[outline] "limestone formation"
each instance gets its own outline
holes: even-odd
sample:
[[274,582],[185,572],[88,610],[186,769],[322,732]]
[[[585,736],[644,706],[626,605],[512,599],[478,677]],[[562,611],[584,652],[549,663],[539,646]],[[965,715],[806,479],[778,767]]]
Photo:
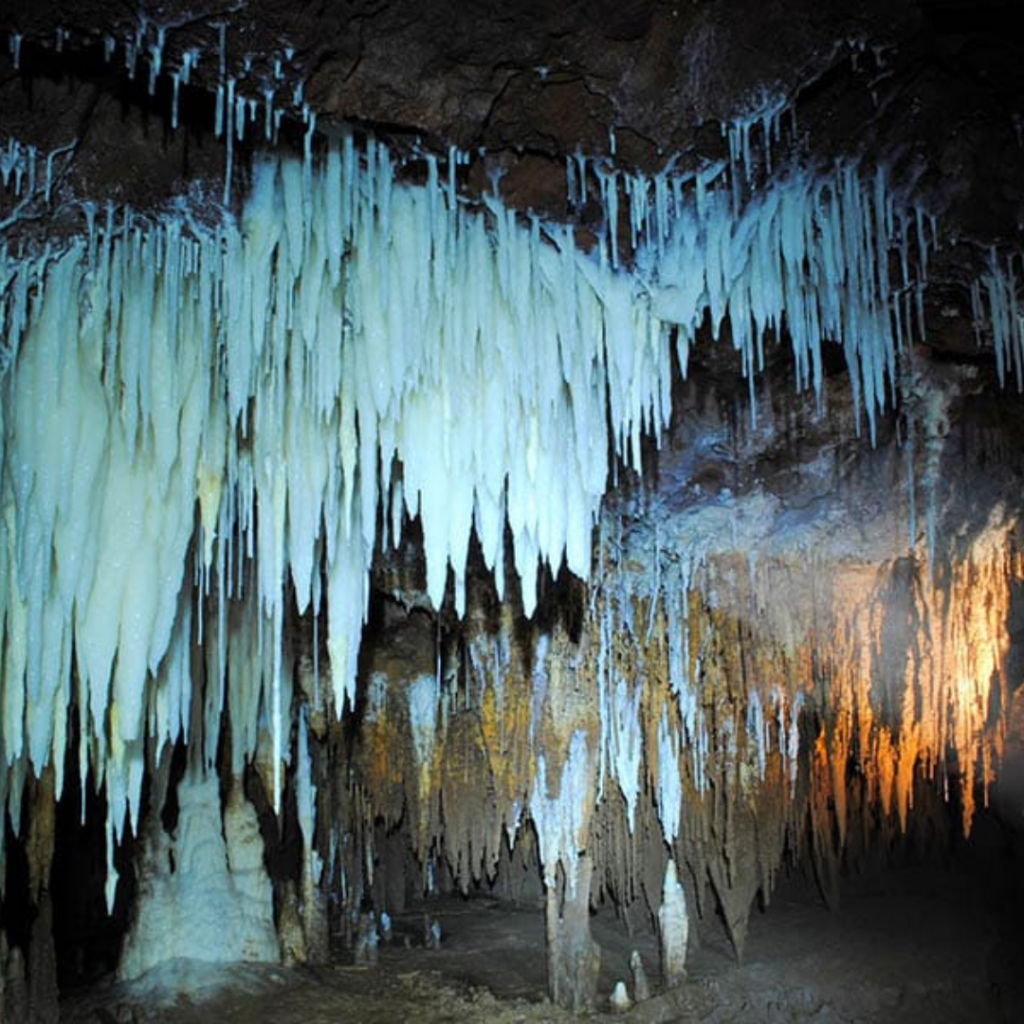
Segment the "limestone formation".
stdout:
[[688,943],[689,920],[684,890],[677,877],[674,859],[669,859],[666,867],[661,906],[658,912],[659,935],[663,975],[670,986],[682,982],[686,976],[686,959]]

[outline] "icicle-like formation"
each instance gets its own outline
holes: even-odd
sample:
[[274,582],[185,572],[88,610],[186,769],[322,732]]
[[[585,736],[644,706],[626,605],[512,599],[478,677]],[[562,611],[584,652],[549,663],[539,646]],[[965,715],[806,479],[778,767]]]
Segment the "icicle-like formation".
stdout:
[[854,164],[848,164],[825,176],[797,170],[772,178],[738,210],[728,191],[721,188],[684,190],[678,180],[657,176],[651,184],[631,186],[632,206],[643,203],[643,214],[633,217],[646,228],[637,232],[636,273],[646,288],[654,317],[677,325],[681,359],[707,314],[716,337],[728,315],[733,344],[742,356],[743,374],[751,378],[763,363],[763,338],[785,326],[796,360],[796,386],[813,388],[820,401],[823,378],[822,345],[827,339],[843,344],[858,413],[865,412],[873,442],[877,419],[895,382],[896,320],[893,291],[886,266],[886,254],[901,238],[891,224],[890,200],[881,171],[871,185],[863,183]]
[[[255,96],[243,97],[238,90],[239,81],[255,86],[264,103],[264,135],[267,142],[274,141],[285,110],[275,108],[276,85],[285,79],[285,63],[291,63],[295,55],[291,47],[286,48],[284,55],[266,56],[261,60],[247,53],[241,61],[228,62],[228,33],[231,26],[227,21],[211,21],[208,26],[215,34],[207,41],[217,54],[218,68],[214,129],[216,137],[225,136],[226,159],[224,192],[225,202],[230,196],[234,141],[243,141],[249,122],[256,123],[258,102]],[[124,67],[130,79],[134,79],[140,56],[147,63],[147,91],[152,98],[156,93],[161,76],[170,81],[170,121],[173,131],[179,127],[179,106],[181,86],[190,84],[192,73],[204,51],[193,45],[181,50],[177,68],[170,67],[175,49],[171,43],[179,25],[158,25],[143,13],[120,37],[108,34],[103,37],[103,58],[109,64],[120,43],[124,52]],[[292,88],[291,106],[307,125],[310,120],[310,109],[303,101],[304,83],[299,81]],[[22,43],[21,33],[11,32],[8,37],[8,47],[15,70],[19,68]],[[59,54],[71,37],[69,30],[59,27],[55,31],[55,49]],[[270,72],[258,70],[260,64],[272,67]]]
[[20,63],[22,36],[18,31],[10,32],[8,46],[12,61],[15,72],[20,69]]
[[[38,216],[43,207],[51,207],[54,184],[70,162],[77,143],[73,142],[58,147],[46,154],[40,153],[34,145],[26,145],[11,136],[5,143],[0,142],[0,187],[12,195],[17,201],[5,216],[0,211],[0,232],[6,230],[23,218]],[[11,284],[7,278],[0,278],[0,291]]]
[[[692,173],[676,173],[673,161],[654,176],[617,171],[606,159],[589,161],[580,153],[566,162],[570,208],[580,209],[587,201],[587,173],[594,177],[605,220],[600,253],[616,268],[622,260],[619,243],[620,191],[628,204],[630,240],[639,292],[646,293],[654,318],[676,326],[678,356],[684,371],[695,332],[708,315],[717,339],[728,316],[733,344],[741,354],[743,372],[750,382],[752,416],[754,374],[762,367],[764,336],[787,331],[796,360],[796,386],[813,388],[820,402],[823,381],[822,344],[828,341],[842,344],[850,373],[858,419],[866,413],[871,441],[875,440],[877,419],[895,386],[895,358],[916,314],[918,330],[923,332],[923,284],[927,270],[928,242],[921,209],[897,219],[882,168],[867,182],[854,162],[845,162],[827,174],[805,169],[774,171],[770,145],[779,138],[781,117],[789,109],[782,99],[765,103],[752,113],[722,126],[729,140],[730,159]],[[887,256],[898,249],[903,280],[890,282]],[[916,232],[915,277],[911,279],[910,238]],[[751,134],[760,135],[760,154],[756,160]],[[751,175],[757,169],[757,189]]]
[[722,132],[728,139],[729,146],[730,174],[733,181],[734,194],[738,194],[740,182],[749,185],[756,169],[752,141],[752,132],[759,128],[761,136],[761,166],[765,175],[772,174],[772,142],[779,139],[781,117],[789,107],[785,96],[780,96],[758,105],[754,111],[722,125]]
[[682,807],[682,776],[679,761],[679,733],[670,726],[669,707],[665,707],[658,725],[658,748],[657,757],[658,769],[657,806],[659,818],[666,843],[671,847],[679,832],[680,819]]
[[575,894],[579,854],[584,847],[594,791],[593,764],[588,748],[586,734],[580,730],[573,734],[556,795],[550,796],[545,754],[537,756],[537,768],[529,808],[537,833],[540,857],[547,887],[556,885],[556,869],[560,863],[564,871],[570,896]]
[[[616,452],[638,464],[641,430],[667,423],[668,339],[644,307],[634,305],[629,281],[577,252],[568,229],[523,224],[493,200],[486,215],[458,204],[452,181],[430,187],[397,185],[387,148],[371,141],[363,154],[348,140],[315,166],[295,160],[258,162],[239,224],[201,232],[177,220],[142,221],[127,210],[89,211],[89,234],[46,261],[5,261],[3,417],[3,620],[4,771],[23,757],[39,768],[62,756],[73,650],[91,757],[107,783],[113,832],[137,809],[145,735],[151,726],[170,739],[186,724],[192,683],[182,645],[203,640],[215,682],[203,710],[206,750],[213,750],[221,712],[230,693],[234,768],[254,752],[262,703],[273,744],[277,790],[290,702],[281,657],[286,579],[291,576],[300,612],[309,607],[321,570],[327,579],[328,643],[336,709],[351,701],[379,506],[394,458],[403,465],[401,500],[422,522],[429,594],[440,607],[451,568],[461,609],[470,529],[475,524],[487,564],[498,566],[508,523],[528,614],[532,613],[539,560],[589,575],[591,530],[608,474],[606,395],[611,398]],[[205,635],[203,597],[216,591],[215,642]],[[185,564],[197,509],[201,526],[191,587]],[[194,637],[183,619],[193,585],[199,605]]]
[[[146,736],[172,740],[196,726],[207,764],[212,763],[223,709],[232,711],[232,767],[237,774],[268,734],[276,803],[291,711],[290,674],[282,658],[286,592],[294,590],[299,612],[319,610],[321,577],[327,583],[327,646],[335,710],[351,703],[380,510],[400,529],[403,513],[421,518],[428,596],[440,608],[453,575],[455,609],[462,611],[470,530],[475,527],[486,566],[501,572],[507,526],[527,616],[533,612],[539,563],[589,576],[592,529],[609,476],[608,451],[639,468],[642,432],[659,437],[671,413],[670,324],[677,324],[681,359],[706,311],[718,329],[727,313],[749,376],[760,363],[762,335],[786,321],[796,354],[798,384],[821,387],[821,337],[842,338],[854,387],[872,426],[893,378],[893,319],[884,251],[896,234],[882,175],[867,188],[851,165],[822,180],[800,171],[772,180],[735,216],[714,168],[687,185],[669,177],[628,184],[638,267],[633,275],[577,251],[570,228],[519,218],[492,196],[476,211],[457,196],[455,150],[443,176],[429,157],[425,186],[397,184],[387,148],[371,139],[362,151],[348,137],[313,161],[311,116],[304,160],[259,160],[238,222],[200,231],[181,220],[141,221],[128,210],[86,211],[88,233],[53,256],[14,261],[0,249],[3,414],[0,541],[3,789],[16,802],[26,768],[62,761],[72,678],[83,717],[81,764],[91,761],[107,787],[110,841],[138,814]],[[703,643],[687,608],[691,571],[681,568],[659,577],[641,610],[628,588],[604,595],[596,681],[600,740],[548,752],[570,773],[615,781],[624,796],[630,826],[650,782],[668,841],[681,830],[670,762],[686,774],[687,794],[707,795],[710,770],[732,771],[762,782],[777,758],[792,766],[798,698],[759,679],[758,697],[738,691],[729,707],[714,705]],[[624,638],[646,651],[662,640],[666,619],[673,633],[661,644],[665,693],[650,707],[618,663]],[[547,868],[569,851],[539,760],[532,796],[505,788],[513,829],[523,802],[549,826]],[[421,771],[430,772],[440,679],[409,688],[409,713]],[[252,116],[222,73],[221,128],[233,137]],[[202,708],[193,708],[191,647],[202,641],[209,680]],[[538,740],[546,682],[533,688],[529,741]],[[612,230],[617,177],[607,174],[600,187]],[[586,163],[577,159],[579,202],[586,202]],[[538,682],[547,670],[538,642]],[[498,676],[489,691],[503,702]]]
[[316,796],[317,788],[312,779],[312,761],[309,749],[307,715],[304,709],[299,718],[299,724],[296,757],[296,801],[299,824],[303,839],[303,850],[307,855],[314,850],[313,842],[314,834]]
[[[617,691],[615,680],[623,677],[639,687],[639,770],[650,786],[664,839],[671,849],[704,849],[700,857],[721,855],[706,846],[706,828],[712,828],[730,854],[733,814],[749,804],[758,804],[763,864],[772,864],[787,825],[806,810],[806,779],[811,784],[809,811],[816,837],[815,857],[840,856],[850,814],[846,778],[853,763],[860,779],[858,815],[880,814],[889,829],[906,828],[915,786],[957,764],[965,833],[970,829],[976,783],[991,783],[999,761],[1003,727],[991,708],[1006,707],[1004,665],[1009,646],[1008,613],[1012,581],[1022,575],[1014,539],[1015,524],[998,507],[968,549],[960,553],[939,587],[922,561],[908,570],[905,561],[879,567],[852,565],[837,568],[835,577],[811,582],[815,569],[794,578],[788,561],[741,565],[738,556],[717,555],[697,572],[627,568],[645,565],[636,549],[609,556],[592,602],[590,694],[600,713],[599,778],[620,779],[629,824],[631,791],[622,784],[622,744],[634,734],[626,688]],[[815,619],[778,607],[778,593],[815,589]],[[927,649],[908,642],[905,625],[894,630],[892,622],[911,623],[910,635],[929,635]],[[816,735],[808,731],[808,705],[822,724]]]
[[616,682],[611,705],[611,720],[606,731],[610,747],[611,765],[626,803],[627,811],[627,821],[631,834],[635,824],[636,809],[640,787],[640,772],[642,757],[642,739],[639,714],[642,687],[630,684],[626,679],[620,677]]
[[993,247],[990,253],[988,269],[972,287],[972,303],[975,330],[980,342],[982,327],[990,328],[1000,385],[1005,387],[1008,377],[1012,374],[1018,392],[1024,391],[1024,301],[1015,266],[1020,263],[1020,255],[1010,253],[1002,263]]
[[28,190],[30,194],[34,190],[35,168],[38,152],[35,146],[22,144],[20,140],[10,137],[5,146],[0,146],[0,179],[5,190],[10,190],[13,183],[13,191],[16,196],[23,195],[23,183],[26,179],[34,184]]
[[[934,583],[925,568],[910,576],[893,572],[872,585],[835,587],[833,617],[849,625],[835,636],[828,658],[829,728],[823,728],[817,742],[837,773],[834,781],[824,782],[824,794],[835,803],[840,835],[847,826],[843,779],[847,761],[853,754],[851,729],[859,738],[859,759],[871,797],[906,830],[913,801],[916,775],[941,779],[951,762],[959,773],[963,831],[970,832],[978,783],[987,791],[1001,756],[1004,723],[990,709],[1008,707],[1006,667],[1011,594],[1022,568],[1011,538],[1016,524],[1003,520],[1003,508],[995,508],[987,524],[941,584]],[[886,613],[912,624],[913,633],[931,638],[928,647],[905,646],[902,632],[894,632],[885,620]]]

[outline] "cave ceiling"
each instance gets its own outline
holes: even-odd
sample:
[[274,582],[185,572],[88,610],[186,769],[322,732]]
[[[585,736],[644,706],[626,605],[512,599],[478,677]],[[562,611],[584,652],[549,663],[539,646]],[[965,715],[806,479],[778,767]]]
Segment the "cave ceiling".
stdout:
[[[75,157],[63,198],[116,198],[150,206],[223,174],[223,151],[211,137],[216,89],[231,79],[235,95],[262,104],[272,88],[286,139],[300,144],[313,111],[318,129],[328,134],[356,124],[387,138],[398,150],[446,152],[452,144],[476,158],[464,176],[466,193],[482,192],[500,172],[502,198],[515,207],[566,220],[565,159],[575,153],[612,159],[623,169],[692,169],[729,156],[724,127],[781,105],[787,110],[779,151],[825,166],[846,155],[889,167],[894,183],[942,225],[945,262],[964,264],[958,246],[1013,242],[1024,221],[1019,183],[1023,166],[1020,101],[1024,74],[1011,26],[1012,5],[998,2],[744,2],[531,4],[357,3],[31,3],[11,0],[0,17],[10,43],[0,108],[4,133],[46,152],[74,143]],[[182,131],[171,131],[172,89],[190,52],[196,56],[188,84],[180,84]],[[927,343],[956,351],[964,344],[946,316]],[[936,267],[932,290],[962,283],[951,266],[948,283]],[[259,145],[261,132],[249,131],[250,144]],[[586,229],[588,209],[576,212]],[[10,65],[16,47],[20,73]]]

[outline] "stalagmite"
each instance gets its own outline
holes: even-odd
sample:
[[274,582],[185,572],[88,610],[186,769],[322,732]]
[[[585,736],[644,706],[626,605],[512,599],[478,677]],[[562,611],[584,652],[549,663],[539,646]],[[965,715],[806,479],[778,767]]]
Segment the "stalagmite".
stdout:
[[305,963],[310,959],[306,941],[306,934],[299,905],[298,891],[294,880],[290,879],[285,883],[280,900],[277,925],[277,931],[282,963],[289,967]]
[[662,895],[662,902],[658,914],[659,936],[663,975],[668,985],[675,985],[685,980],[689,927],[687,905],[682,885],[677,878],[676,866],[673,858],[669,858],[666,867]]
[[172,836],[163,830],[160,807],[151,808],[144,825],[138,883],[140,894],[118,967],[118,976],[125,980],[136,979],[161,961],[182,957],[214,963],[238,961],[276,961],[281,954],[273,925],[272,891],[263,862],[263,844],[254,810],[235,783],[222,814],[218,778],[192,768],[178,784],[179,820]]
[[[56,1024],[60,1019],[57,980],[57,960],[53,934],[53,913],[52,900],[49,891],[44,891],[40,897],[36,916],[33,922],[29,942],[28,975],[28,1000],[29,1018],[33,1024]],[[19,1020],[11,1013],[11,1021]]]
[[641,955],[638,950],[633,950],[630,955],[629,962],[632,980],[634,1001],[638,1003],[646,1001],[651,997],[650,985]]
[[3,974],[0,1005],[5,1015],[3,1019],[14,1022],[28,1020],[30,1003],[26,982],[24,956],[19,946],[8,949],[5,934],[0,939],[0,968]]
[[581,854],[573,866],[573,886],[564,880],[559,884],[548,886],[546,894],[546,937],[549,992],[557,1004],[578,1012],[594,1008],[600,962],[600,949],[591,937],[589,901],[593,864],[589,855]]
[[624,1013],[631,1009],[632,1003],[627,991],[625,983],[619,979],[616,983],[609,1000],[611,1008],[614,1012]]
[[354,962],[358,965],[375,965],[378,961],[379,938],[376,924],[375,915],[371,912],[359,914],[358,927],[354,955]]

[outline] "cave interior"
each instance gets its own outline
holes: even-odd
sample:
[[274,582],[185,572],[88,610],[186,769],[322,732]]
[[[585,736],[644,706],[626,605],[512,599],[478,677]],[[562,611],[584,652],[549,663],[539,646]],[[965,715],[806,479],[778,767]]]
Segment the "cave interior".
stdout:
[[1010,0],[572,0],[556,8],[535,1],[345,0],[275,4],[267,0],[5,0],[0,30],[0,1021],[408,1020],[877,1021],[1024,1020],[1024,44]]

